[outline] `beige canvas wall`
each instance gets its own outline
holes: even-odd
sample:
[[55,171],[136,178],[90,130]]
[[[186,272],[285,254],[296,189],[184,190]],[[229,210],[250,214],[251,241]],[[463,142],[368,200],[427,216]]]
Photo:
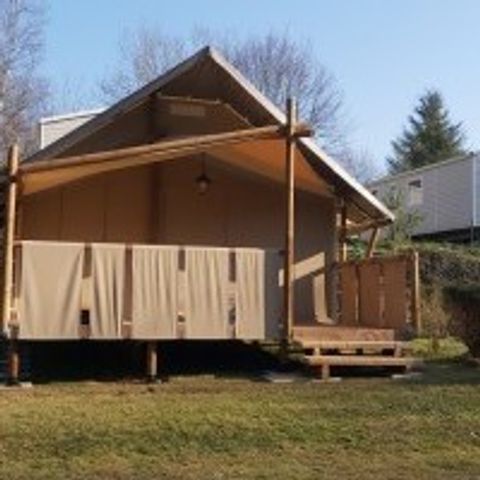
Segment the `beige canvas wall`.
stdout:
[[152,197],[153,186],[152,179],[152,166],[118,171],[94,177],[62,187],[31,195],[22,200],[22,216],[21,235],[23,239],[55,240],[97,242],[130,242],[147,243],[151,241]]
[[[284,241],[284,194],[282,186],[235,169],[215,159],[207,159],[206,167],[212,183],[207,194],[199,195],[196,189],[195,179],[200,173],[199,157],[172,161],[157,165],[125,170],[97,176],[59,188],[26,197],[22,203],[21,235],[23,239],[148,243],[273,248],[283,249]],[[300,192],[297,196],[296,223],[297,248],[296,287],[296,322],[313,322],[326,316],[325,298],[332,296],[325,290],[324,266],[333,260],[334,244],[334,215],[333,200]]]
[[[157,241],[164,244],[207,245],[238,247],[284,248],[284,192],[281,186],[237,170],[215,159],[206,159],[206,171],[212,182],[207,194],[199,195],[195,187],[195,179],[201,172],[200,160],[194,159],[183,159],[163,165],[158,176],[160,188],[159,201]],[[307,323],[325,319],[328,313],[326,304],[332,295],[325,283],[325,267],[333,261],[335,244],[334,225],[334,200],[299,192],[297,196],[296,223],[296,322]]]

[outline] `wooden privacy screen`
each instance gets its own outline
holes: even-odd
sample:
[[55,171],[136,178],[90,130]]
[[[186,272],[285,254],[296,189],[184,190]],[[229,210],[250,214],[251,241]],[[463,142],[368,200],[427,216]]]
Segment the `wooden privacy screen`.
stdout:
[[350,261],[338,264],[339,278],[339,321],[341,325],[383,328],[391,328],[402,332],[409,324],[418,330],[419,326],[418,291],[418,257],[416,253],[366,259],[357,261]]

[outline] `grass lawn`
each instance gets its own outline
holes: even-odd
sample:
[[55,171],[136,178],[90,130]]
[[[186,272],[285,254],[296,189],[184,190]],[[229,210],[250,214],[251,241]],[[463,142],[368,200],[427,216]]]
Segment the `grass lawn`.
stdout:
[[414,381],[394,381],[387,378],[350,378],[336,384],[268,384],[240,378],[215,378],[203,375],[172,378],[169,383],[149,388],[143,384],[82,382],[44,384],[29,390],[0,392],[0,479],[89,478],[136,479],[162,478],[187,480],[256,478],[263,479],[480,479],[480,369],[444,361],[430,363],[423,377]]

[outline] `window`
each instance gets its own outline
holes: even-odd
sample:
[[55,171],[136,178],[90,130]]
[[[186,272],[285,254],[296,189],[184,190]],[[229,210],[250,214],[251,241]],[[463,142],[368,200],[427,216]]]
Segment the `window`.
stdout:
[[408,182],[408,206],[417,206],[423,204],[423,188],[421,179],[415,179]]

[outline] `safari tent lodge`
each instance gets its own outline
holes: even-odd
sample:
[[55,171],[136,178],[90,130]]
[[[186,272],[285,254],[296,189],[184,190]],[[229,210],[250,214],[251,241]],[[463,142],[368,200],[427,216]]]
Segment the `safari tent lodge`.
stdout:
[[[327,377],[330,365],[410,365],[411,359],[404,355],[402,339],[418,324],[418,265],[414,254],[383,258],[373,255],[378,229],[394,220],[388,209],[315,145],[309,126],[297,120],[294,101],[288,102],[286,114],[271,103],[214,49],[207,47],[168,72],[28,157],[20,160],[16,146],[9,151],[3,264],[2,331],[10,347],[9,374],[12,381],[18,379],[18,345],[22,342],[89,340],[134,341],[146,343],[148,375],[155,376],[157,342],[175,339],[205,340],[281,341],[285,344],[298,343],[304,350],[305,363],[320,368]],[[372,231],[366,259],[346,260],[347,236]]]

